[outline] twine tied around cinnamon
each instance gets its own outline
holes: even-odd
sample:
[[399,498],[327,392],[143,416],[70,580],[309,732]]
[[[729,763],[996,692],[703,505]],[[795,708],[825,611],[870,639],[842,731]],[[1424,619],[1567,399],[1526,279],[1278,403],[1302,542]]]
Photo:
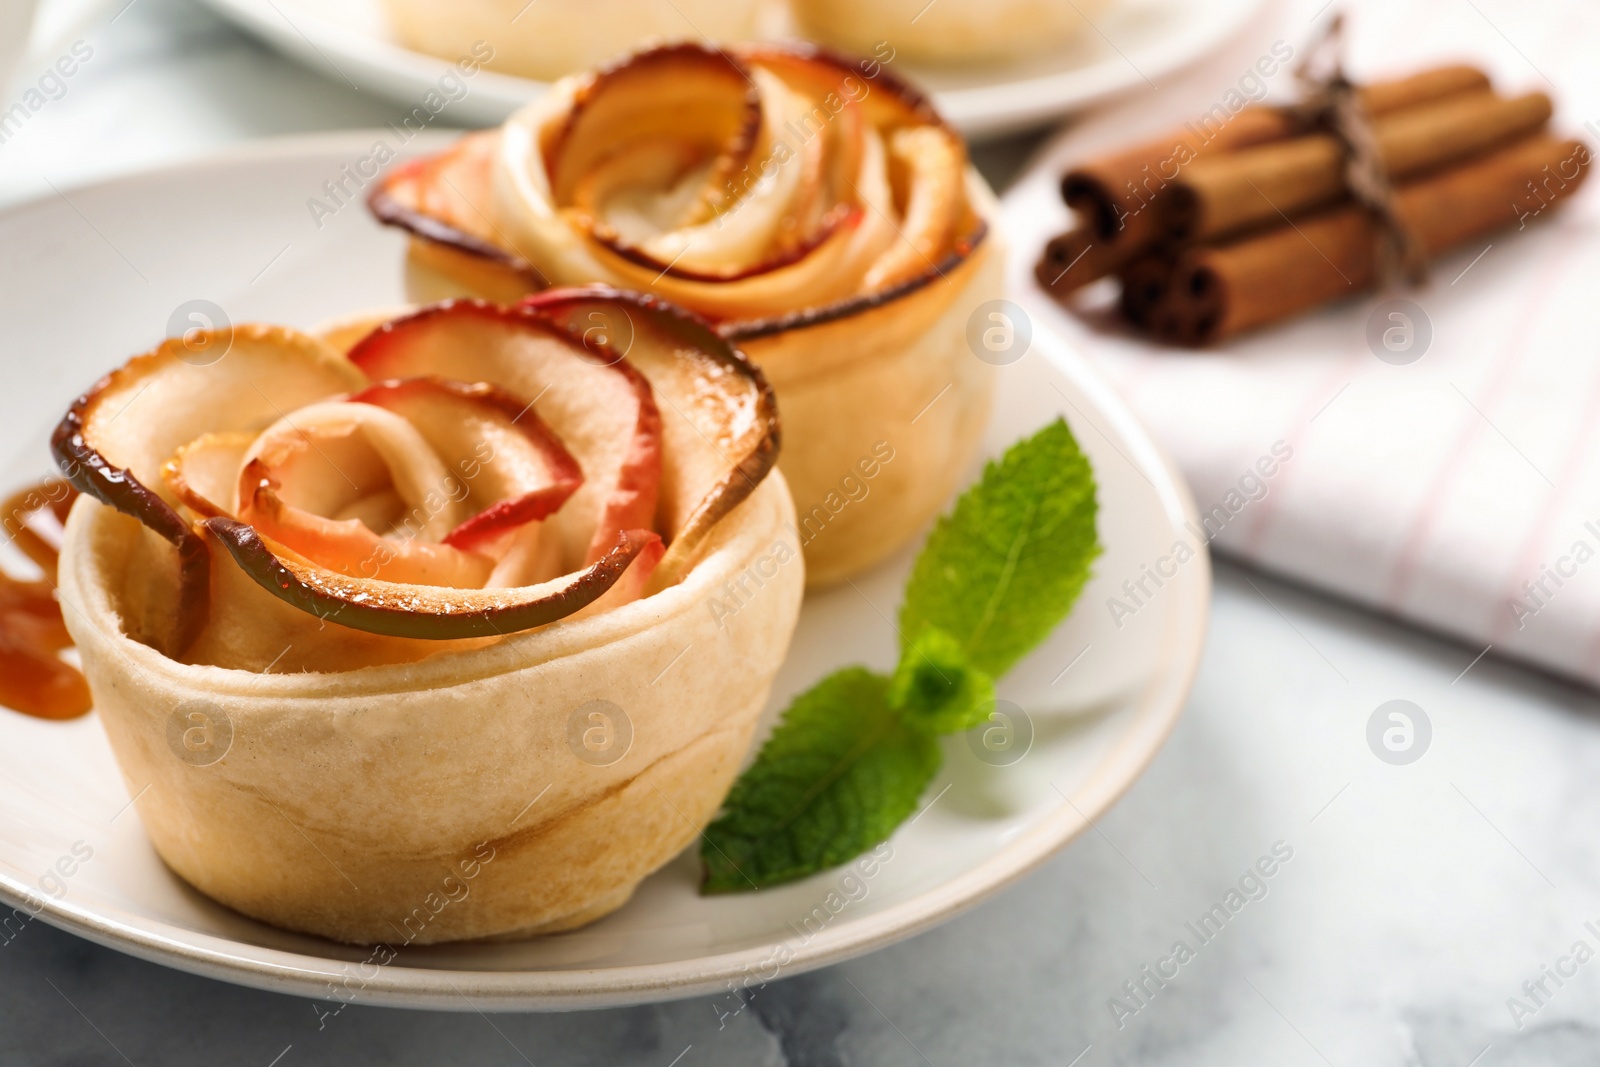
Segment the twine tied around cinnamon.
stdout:
[[1337,12],[1294,70],[1302,99],[1287,109],[1299,127],[1307,131],[1320,130],[1336,138],[1344,148],[1344,177],[1353,198],[1369,212],[1379,224],[1378,277],[1380,286],[1393,289],[1400,280],[1416,286],[1428,279],[1427,252],[1397,209],[1394,183],[1384,163],[1371,118],[1342,66],[1344,14]]

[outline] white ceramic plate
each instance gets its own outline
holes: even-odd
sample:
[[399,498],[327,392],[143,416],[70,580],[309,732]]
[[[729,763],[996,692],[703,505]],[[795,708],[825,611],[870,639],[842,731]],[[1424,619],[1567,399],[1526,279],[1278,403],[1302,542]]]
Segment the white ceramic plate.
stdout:
[[[758,893],[702,898],[692,850],[649,879],[625,909],[582,931],[523,942],[407,949],[395,963],[340,988],[363,1002],[447,1008],[542,1009],[639,1002],[719,990],[770,958],[776,944],[789,943],[792,974],[868,951],[947,919],[1021,876],[1087,828],[1147,766],[1179,715],[1200,653],[1211,581],[1204,555],[1184,566],[1138,614],[1115,627],[1104,603],[1114,587],[1169,551],[1194,508],[1166,460],[1103,382],[1052,336],[1035,334],[1030,353],[1003,370],[1001,397],[985,446],[993,453],[1064,412],[1093,461],[1100,485],[1102,560],[1074,615],[1000,689],[1032,721],[1032,746],[1011,766],[992,766],[956,737],[925,813],[893,836],[893,858],[828,922],[804,938],[799,925],[838,884],[837,873]],[[309,326],[347,312],[401,302],[402,237],[373,224],[357,201],[317,227],[304,202],[381,136],[370,131],[273,142],[203,162],[139,174],[23,206],[0,217],[0,316],[7,328],[5,387],[0,393],[0,475],[7,486],[45,471],[47,431],[77,390],[167,332],[175,308],[209,299],[235,322],[262,320]],[[352,974],[367,952],[259,925],[198,895],[165,868],[148,843],[96,718],[49,724],[0,709],[0,897],[92,940],[183,969],[269,989],[319,997]],[[892,667],[896,638],[890,623],[912,552],[847,587],[808,600],[768,713],[841,664]],[[67,877],[46,876],[75,846],[93,854]],[[427,137],[412,147],[435,150],[444,141]]]
[[[1167,75],[1207,54],[1240,30],[1265,0],[1116,0],[1095,19],[1092,29],[1058,52],[1012,64],[961,69],[891,68],[932,92],[943,113],[968,136],[992,136],[1047,121],[1123,91],[1160,82]],[[411,109],[434,87],[447,62],[399,45],[380,0],[204,0],[212,8],[333,79],[395,98]],[[450,105],[451,121],[482,125],[499,124],[514,108],[541,93],[547,83],[484,71],[472,79],[469,95]]]

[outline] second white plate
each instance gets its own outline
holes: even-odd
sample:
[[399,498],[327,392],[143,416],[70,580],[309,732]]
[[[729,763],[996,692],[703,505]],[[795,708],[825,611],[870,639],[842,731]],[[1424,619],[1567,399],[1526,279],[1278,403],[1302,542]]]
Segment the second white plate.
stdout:
[[[907,67],[896,71],[930,92],[944,115],[969,137],[994,136],[1048,121],[1124,91],[1150,85],[1226,43],[1262,6],[1265,0],[1115,0],[1086,33],[1058,52],[1016,63],[960,69]],[[205,0],[208,6],[333,79],[383,94],[414,108],[436,85],[448,62],[410,49],[398,43],[380,0]],[[484,71],[474,77],[468,95],[451,104],[451,121],[480,125],[496,125],[516,108],[544,91],[545,82]]]

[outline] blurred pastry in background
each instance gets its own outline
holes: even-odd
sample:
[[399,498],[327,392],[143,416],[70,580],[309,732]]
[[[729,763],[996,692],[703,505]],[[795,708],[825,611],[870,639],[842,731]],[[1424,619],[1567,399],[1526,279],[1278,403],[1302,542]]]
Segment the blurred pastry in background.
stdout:
[[792,0],[793,13],[801,33],[824,44],[868,54],[885,44],[910,61],[934,64],[961,64],[1008,61],[1049,51],[1064,45],[1091,28],[1091,22],[1110,0],[933,0]]
[[[403,162],[382,179],[369,201],[379,220],[409,232],[409,294],[419,302],[466,294],[509,303],[552,285],[595,283],[656,294],[702,316],[761,366],[777,395],[786,439],[782,466],[796,499],[809,576],[815,585],[839,581],[876,563],[912,538],[965,478],[989,414],[995,360],[979,358],[969,337],[980,308],[1002,297],[1001,262],[989,224],[994,197],[969,163],[962,141],[924,98],[872,60],[850,61],[806,46],[682,44],[644,52],[593,74],[565,79],[494,131],[468,135],[442,154]],[[597,330],[626,352],[627,321],[575,323]],[[528,300],[548,313],[557,310],[542,293]]]
[[679,40],[737,40],[753,35],[760,0],[470,0],[383,0],[397,33],[405,46],[450,60],[467,53],[477,54],[484,43],[494,51],[486,66],[503,73],[548,81],[592,67],[643,44]]

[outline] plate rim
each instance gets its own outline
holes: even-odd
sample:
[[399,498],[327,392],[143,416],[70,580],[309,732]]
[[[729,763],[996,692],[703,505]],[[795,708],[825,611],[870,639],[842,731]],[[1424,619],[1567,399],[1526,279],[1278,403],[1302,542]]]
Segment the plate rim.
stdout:
[[[1091,21],[1091,27],[1119,54],[1069,69],[930,92],[938,109],[969,139],[995,138],[1078,112],[1198,63],[1237,35],[1272,0],[1230,0],[1231,10],[1196,30],[1176,31],[1149,48],[1157,58],[1141,70]],[[201,0],[208,9],[261,38],[296,61],[325,75],[349,78],[323,50],[330,47],[385,82],[398,78],[417,81],[412,90],[436,78],[448,60],[413,50],[393,41],[350,32],[331,20],[296,5],[296,12],[312,22],[307,29],[291,19],[270,0]],[[506,107],[532,99],[553,83],[487,69],[479,72],[494,89],[494,103]],[[921,83],[927,70],[911,65],[907,73],[913,83]],[[479,118],[493,111],[479,104],[467,106]],[[380,85],[375,90],[395,100],[400,98]]]
[[[1202,550],[1193,562],[1164,616],[1158,668],[1134,701],[1134,717],[1073,795],[982,863],[941,885],[851,923],[831,924],[800,948],[782,970],[787,977],[853,958],[922,932],[967,911],[1025,877],[1093,825],[1142,776],[1175,727],[1190,694],[1206,641],[1212,585],[1210,554]],[[368,1005],[453,1010],[566,1010],[651,1003],[718,991],[769,962],[780,941],[717,955],[646,964],[553,971],[456,969],[435,967],[383,966],[350,1002]],[[0,872],[0,903],[107,947],[180,970],[272,992],[316,998],[348,974],[354,963],[282,949],[251,946],[244,955],[234,939],[135,916],[115,908],[94,908],[35,894],[20,882]],[[1039,356],[1090,400],[1096,419],[1080,413],[1074,432],[1094,431],[1106,437],[1150,483],[1172,530],[1199,521],[1194,500],[1178,469],[1104,377],[1049,324],[1032,337]],[[135,169],[76,187],[80,191],[99,191],[170,176],[227,168],[254,161],[345,153],[369,143],[376,130],[326,132],[252,141],[184,160]],[[0,224],[55,200],[43,195],[0,209]]]

